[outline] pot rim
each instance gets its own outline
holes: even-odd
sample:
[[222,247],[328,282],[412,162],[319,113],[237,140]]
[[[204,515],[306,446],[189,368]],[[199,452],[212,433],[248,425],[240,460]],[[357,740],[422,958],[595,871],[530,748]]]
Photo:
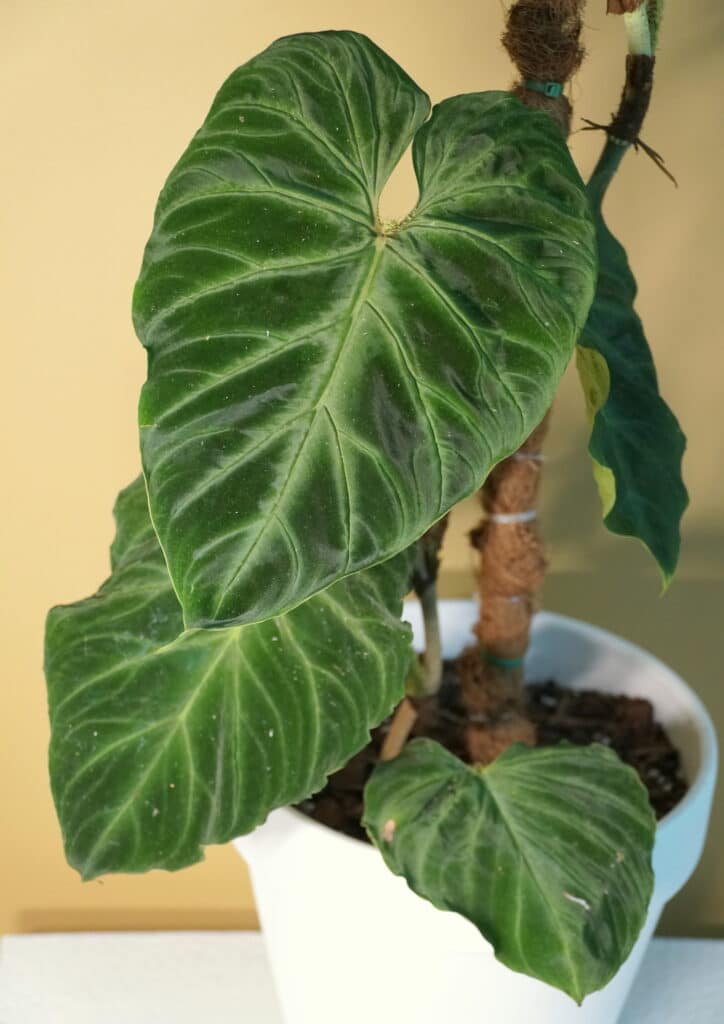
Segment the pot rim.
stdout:
[[[646,649],[607,630],[570,616],[548,611],[540,611],[535,614],[532,628],[536,632],[550,625],[561,625],[583,632],[623,652],[645,657],[661,674],[663,683],[671,690],[683,697],[690,709],[700,745],[700,761],[697,773],[680,802],[659,821],[657,827],[657,839],[662,840],[669,831],[676,828],[679,821],[698,800],[700,795],[717,771],[718,751],[716,732],[711,718],[703,702],[688,684],[670,667]],[[364,848],[366,844],[359,840],[320,823],[292,806],[287,806],[274,812],[287,811],[299,825],[303,824],[347,844],[353,844],[356,849]],[[449,598],[438,601],[441,607],[470,607],[476,604],[475,600],[463,598]],[[415,598],[404,602],[404,608],[420,604]]]

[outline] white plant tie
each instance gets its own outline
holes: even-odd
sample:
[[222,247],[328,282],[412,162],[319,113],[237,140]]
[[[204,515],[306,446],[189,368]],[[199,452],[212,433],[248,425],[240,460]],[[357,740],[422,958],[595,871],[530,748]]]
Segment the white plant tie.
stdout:
[[517,513],[489,513],[487,517],[491,522],[502,524],[514,524],[530,522],[537,518],[538,514],[537,509],[530,509],[525,511]]
[[545,455],[539,452],[525,452],[517,451],[512,456],[513,459],[519,461],[534,461],[542,463],[545,459]]

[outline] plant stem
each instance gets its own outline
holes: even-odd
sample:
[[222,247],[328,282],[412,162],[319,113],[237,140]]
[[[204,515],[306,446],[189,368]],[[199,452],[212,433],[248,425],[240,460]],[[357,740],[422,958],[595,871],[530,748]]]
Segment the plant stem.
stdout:
[[432,581],[419,594],[423,618],[425,634],[425,648],[422,658],[422,662],[424,673],[424,682],[422,688],[422,696],[431,696],[439,690],[442,681],[443,665],[436,582]]
[[648,0],[647,9],[651,39],[652,53],[655,53],[658,45],[660,29],[663,16],[665,0]]
[[405,698],[397,708],[381,749],[380,756],[381,761],[393,760],[402,750],[417,719],[417,711],[409,698]]
[[589,122],[590,127],[605,130],[607,140],[589,181],[588,187],[592,200],[600,202],[619,166],[623,157],[630,147],[642,148],[665,174],[676,184],[675,180],[665,166],[663,158],[639,137],[650,105],[654,79],[655,57],[645,54],[636,54],[629,52],[626,58],[626,77],[618,109],[609,126],[597,125]]
[[380,753],[380,760],[391,760],[399,754],[406,742],[418,716],[417,711],[411,697],[430,697],[437,693],[441,684],[443,666],[436,584],[439,567],[439,552],[447,526],[447,515],[421,537],[417,544],[413,570],[412,585],[420,601],[424,626],[425,646],[421,661],[414,663],[407,680],[408,695],[397,707]]
[[647,2],[643,2],[637,10],[623,15],[628,43],[629,54],[636,56],[652,56],[653,52]]
[[587,187],[592,203],[599,203],[602,199],[621,162],[629,147],[629,143],[624,143],[608,138],[591,175]]
[[442,680],[442,655],[436,584],[439,568],[439,553],[447,526],[447,515],[423,535],[417,543],[416,557],[413,572],[412,585],[420,601],[425,631],[425,648],[422,657],[422,680],[415,685],[415,691],[417,696],[432,696],[438,691]]

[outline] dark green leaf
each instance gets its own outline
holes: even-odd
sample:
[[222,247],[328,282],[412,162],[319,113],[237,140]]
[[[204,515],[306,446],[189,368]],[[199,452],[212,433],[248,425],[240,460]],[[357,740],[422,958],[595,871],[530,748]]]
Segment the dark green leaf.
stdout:
[[596,221],[599,256],[599,276],[595,298],[577,350],[577,365],[593,426],[589,448],[602,501],[605,524],[612,532],[641,539],[658,562],[666,586],[675,572],[680,548],[680,521],[689,500],[680,470],[686,441],[676,418],[659,393],[656,371],[640,318],[633,309],[637,286],[623,248],[606,226],[601,212],[602,192],[598,187],[591,194]]
[[117,507],[118,534],[113,548],[114,573],[91,599],[50,611],[46,637],[46,664],[52,732],[50,763],[52,786],[69,861],[86,879],[110,871],[138,872],[157,867],[177,869],[201,859],[203,844],[221,843],[255,828],[272,809],[312,794],[368,740],[370,728],[379,723],[401,698],[410,654],[408,627],[400,622],[401,603],[411,565],[406,555],[337,584],[286,616],[243,627],[183,633],[182,617],[147,510],[143,481],[137,481],[121,495]]
[[[288,609],[334,581],[404,550],[456,502],[479,486],[493,465],[521,443],[547,410],[590,305],[595,277],[593,231],[581,182],[558,130],[544,115],[529,110],[507,93],[486,93],[455,97],[437,106],[428,122],[428,98],[392,60],[361,35],[334,32],[284,38],[230,76],[162,192],[135,297],[135,323],[149,357],[149,373],[140,404],[143,455],[153,517],[188,626],[255,621]],[[380,224],[376,204],[382,187],[412,138],[421,196],[417,209],[401,224]]]
[[365,791],[365,826],[392,871],[405,877],[411,888],[439,908],[459,912],[476,925],[504,964],[565,991],[577,1001],[606,985],[626,959],[645,920],[654,881],[650,862],[656,826],[645,789],[634,772],[604,746],[576,747],[570,745],[533,749],[516,744],[486,768],[468,767],[432,740],[415,740],[396,759],[377,766]]

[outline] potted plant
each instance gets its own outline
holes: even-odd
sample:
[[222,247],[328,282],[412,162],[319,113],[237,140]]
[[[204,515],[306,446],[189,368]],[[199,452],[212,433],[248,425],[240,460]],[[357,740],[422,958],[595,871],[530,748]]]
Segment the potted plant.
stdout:
[[[675,569],[686,493],[680,475],[683,436],[659,392],[648,346],[633,307],[635,285],[624,253],[601,219],[602,198],[627,148],[637,145],[651,90],[661,4],[619,3],[630,41],[623,96],[591,180],[584,187],[565,144],[572,109],[562,89],[580,63],[581,0],[518,0],[509,13],[504,42],[522,76],[514,89],[453,97],[436,106],[390,57],[358,33],[332,32],[286,37],[230,75],[162,191],[134,297],[134,320],[149,361],[139,409],[143,475],[118,496],[111,576],[90,599],[51,610],[46,635],[51,781],[68,860],[83,876],[186,867],[203,857],[203,846],[243,836],[289,1024],[327,1018],[433,1021],[450,1010],[467,1019],[604,1022],[614,1020],[661,907],[694,868],[703,842],[713,785],[714,741],[707,715],[684,684],[648,655],[592,627],[548,615],[531,622],[544,566],[534,513],[547,415],[563,372],[575,351],[592,423],[590,448],[609,529],[644,540],[669,581]],[[481,488],[485,519],[472,541],[480,553],[481,615],[464,602],[438,606],[434,587],[447,512]],[[606,715],[634,715],[636,729],[665,742],[649,708],[647,698],[682,750],[690,787],[685,797],[676,768],[659,782],[660,827],[640,775],[617,755]],[[546,704],[568,702],[565,688],[598,690],[597,742],[545,743]],[[381,188],[410,142],[420,190],[417,207],[402,220],[383,221],[376,210]],[[421,657],[414,656],[401,602],[413,585],[420,605],[408,607]],[[524,657],[530,677],[563,685],[529,693],[523,686]],[[360,806],[355,820],[340,793],[346,786]]]

